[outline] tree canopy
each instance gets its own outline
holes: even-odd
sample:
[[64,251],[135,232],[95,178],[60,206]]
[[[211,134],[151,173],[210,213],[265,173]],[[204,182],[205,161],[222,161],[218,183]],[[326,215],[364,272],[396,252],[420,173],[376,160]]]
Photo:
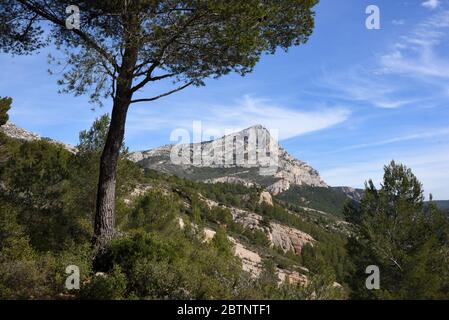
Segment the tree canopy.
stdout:
[[[113,0],[109,1],[17,0],[1,0],[0,18],[3,22],[0,38],[0,50],[16,54],[26,54],[34,52],[52,43],[62,50],[66,55],[64,76],[60,81],[64,91],[80,94],[90,91],[92,100],[97,101],[106,96],[115,96],[116,84],[127,58],[134,61],[127,71],[134,80],[131,92],[136,92],[149,83],[170,78],[181,85],[173,90],[189,85],[203,85],[206,77],[218,77],[233,71],[243,75],[251,71],[263,52],[274,53],[279,46],[284,49],[306,42],[312,32],[314,23],[312,9],[317,0],[299,0],[197,1]],[[66,8],[70,5],[77,5],[80,11],[80,29],[66,29]],[[133,103],[158,98],[157,94],[151,98],[134,99]]]

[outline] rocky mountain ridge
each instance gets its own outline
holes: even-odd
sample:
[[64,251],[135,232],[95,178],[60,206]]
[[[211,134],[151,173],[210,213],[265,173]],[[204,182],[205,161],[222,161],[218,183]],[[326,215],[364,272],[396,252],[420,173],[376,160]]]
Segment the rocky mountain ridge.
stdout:
[[182,176],[191,179],[211,183],[236,183],[248,186],[259,185],[265,187],[271,193],[275,195],[287,190],[293,185],[301,185],[317,187],[328,187],[316,170],[306,163],[293,157],[274,139],[266,128],[260,125],[256,125],[241,131],[224,136],[214,140],[198,143],[165,145],[151,150],[132,152],[128,158],[146,168]]

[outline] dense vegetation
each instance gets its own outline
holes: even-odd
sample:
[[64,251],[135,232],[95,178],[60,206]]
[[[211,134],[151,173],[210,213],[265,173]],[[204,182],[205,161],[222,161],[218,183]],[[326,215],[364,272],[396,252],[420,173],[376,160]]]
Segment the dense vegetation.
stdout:
[[342,215],[344,205],[348,198],[345,194],[340,191],[333,188],[303,186],[293,186],[288,190],[280,194],[278,198],[288,203],[292,203],[339,216]]

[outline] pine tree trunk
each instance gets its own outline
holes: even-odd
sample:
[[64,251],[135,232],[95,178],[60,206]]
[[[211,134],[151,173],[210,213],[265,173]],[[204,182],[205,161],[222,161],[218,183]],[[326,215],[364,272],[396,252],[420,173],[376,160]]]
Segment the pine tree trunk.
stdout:
[[100,162],[100,172],[98,186],[96,208],[96,212],[94,224],[94,245],[101,248],[115,236],[115,202],[116,180],[116,171],[118,160],[124,137],[126,117],[129,105],[129,101],[124,101],[117,97],[114,102],[109,130],[107,138]]
[[100,271],[105,268],[103,257],[104,250],[108,242],[116,236],[115,223],[115,206],[116,184],[116,170],[124,137],[126,118],[132,97],[132,91],[133,71],[137,58],[137,51],[134,47],[125,51],[123,58],[123,62],[117,80],[116,93],[114,99],[110,125],[104,149],[101,156],[100,163],[100,168],[94,224],[94,235],[93,239],[94,251],[94,255],[93,264],[94,270]]

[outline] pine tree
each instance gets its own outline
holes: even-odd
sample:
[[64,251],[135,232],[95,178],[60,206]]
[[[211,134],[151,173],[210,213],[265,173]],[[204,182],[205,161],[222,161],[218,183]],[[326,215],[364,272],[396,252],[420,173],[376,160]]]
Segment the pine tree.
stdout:
[[0,126],[4,125],[9,119],[9,117],[7,113],[11,107],[12,101],[12,99],[8,97],[0,97]]
[[[352,264],[347,280],[352,290],[352,297],[360,299],[421,299],[444,298],[449,296],[448,286],[449,232],[449,222],[446,216],[442,213],[431,203],[429,207],[425,207],[422,186],[411,170],[402,165],[391,162],[385,169],[383,181],[378,191],[371,180],[366,184],[364,197],[359,208],[351,207],[346,208],[346,214],[355,225],[355,233],[348,241],[347,248]],[[380,290],[368,290],[365,286],[365,281],[368,276],[365,271],[369,265],[377,265],[380,270]]]
[[[0,97],[0,127],[5,124],[9,119],[8,113],[7,112],[11,109],[12,99],[8,97]],[[5,146],[6,142],[6,137],[4,133],[0,130],[0,176],[3,167],[5,164],[8,158],[7,151]],[[1,192],[1,187],[0,190]]]

